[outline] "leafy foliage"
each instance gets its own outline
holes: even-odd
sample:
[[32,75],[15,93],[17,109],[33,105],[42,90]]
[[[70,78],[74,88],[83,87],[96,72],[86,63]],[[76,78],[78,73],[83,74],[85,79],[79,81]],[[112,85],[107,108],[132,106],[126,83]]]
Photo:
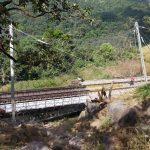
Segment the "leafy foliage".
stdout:
[[96,64],[107,63],[107,62],[115,60],[115,56],[116,48],[114,47],[109,43],[105,43],[101,45],[99,49],[93,52],[93,58],[96,63]]
[[143,100],[148,97],[150,97],[150,84],[146,84],[146,85],[140,87],[136,89],[136,96],[137,98],[141,98]]
[[[13,22],[13,24],[15,24],[17,23],[13,21],[13,15],[12,11],[19,12],[27,16],[34,18],[40,17],[46,14],[48,14],[52,21],[53,20],[57,20],[61,21],[61,20],[66,18],[67,15],[69,17],[73,15],[73,14],[77,16],[81,16],[81,18],[85,18],[87,16],[86,13],[89,13],[85,10],[83,10],[78,7],[80,6],[75,3],[71,3],[66,0],[35,0],[37,1],[31,0],[7,0],[0,2],[0,37],[5,26]],[[5,37],[4,38],[0,38],[0,48],[1,52],[2,52],[10,58],[14,60],[15,62],[15,59],[9,55],[6,51],[8,46],[8,44],[4,44],[6,40]]]

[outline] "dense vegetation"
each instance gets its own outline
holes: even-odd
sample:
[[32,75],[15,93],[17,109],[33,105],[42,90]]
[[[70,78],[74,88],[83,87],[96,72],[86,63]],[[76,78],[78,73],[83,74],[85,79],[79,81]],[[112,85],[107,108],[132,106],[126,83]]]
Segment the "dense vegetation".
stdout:
[[[72,0],[73,3],[77,3],[82,9],[79,16],[77,14],[67,15],[62,12],[61,19],[57,18],[54,18],[48,14],[37,18],[28,17],[23,15],[21,12],[13,11],[13,21],[17,22],[16,27],[32,35],[37,35],[36,38],[42,39],[50,44],[47,45],[43,44],[36,41],[29,36],[25,36],[15,31],[15,57],[17,61],[16,66],[16,80],[31,80],[47,78],[53,78],[57,76],[63,76],[67,74],[71,76],[71,78],[75,78],[79,75],[86,79],[86,72],[89,72],[91,69],[96,68],[94,73],[96,74],[96,70],[99,70],[98,73],[102,72],[103,68],[109,64],[112,64],[118,60],[135,58],[135,51],[133,45],[134,36],[132,30],[134,26],[134,22],[137,21],[143,26],[150,27],[150,1],[148,0],[111,0]],[[9,80],[9,59],[1,52],[0,57],[1,74],[3,83],[7,83]],[[143,30],[141,31],[148,39],[150,34],[150,30]],[[112,76],[102,73],[101,77],[110,77]]]

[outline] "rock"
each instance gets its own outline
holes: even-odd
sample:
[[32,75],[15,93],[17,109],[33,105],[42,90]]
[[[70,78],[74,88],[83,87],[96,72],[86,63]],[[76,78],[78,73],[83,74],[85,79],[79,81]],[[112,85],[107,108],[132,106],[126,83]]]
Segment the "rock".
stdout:
[[83,146],[83,139],[77,136],[74,137],[69,140],[69,145],[76,148],[77,150],[81,150]]
[[142,123],[142,125],[141,123],[138,127],[137,125],[137,128],[145,132],[146,134],[147,132],[150,136],[150,125],[147,125]]
[[150,98],[145,100],[142,102],[142,105],[143,111],[147,110],[150,106]]
[[54,150],[62,150],[64,149],[60,146],[55,146],[51,149]]
[[110,103],[108,108],[109,112],[110,117],[111,115],[112,122],[116,125],[118,126],[116,127],[121,127],[134,126],[137,122],[138,114],[137,116],[137,111],[134,107],[132,108],[127,107],[123,101],[118,101]]
[[81,112],[78,119],[79,119],[94,118],[92,117],[96,116],[96,112],[97,113],[103,109],[103,107],[104,109],[106,105],[104,105],[106,104],[102,102],[100,103],[95,102],[87,101],[86,105],[85,110]]
[[108,116],[110,116],[111,120],[114,125],[115,128],[118,128],[119,127],[118,123],[119,119],[123,116],[124,113],[127,108],[127,106],[122,102],[124,101],[113,101],[115,102],[111,102],[108,106]]
[[138,116],[136,110],[134,108],[130,108],[128,109],[124,112],[123,117],[122,115],[118,122],[118,125],[121,127],[135,126],[135,125],[137,122]]
[[125,111],[126,109],[127,111],[127,106],[121,101],[115,101],[111,103],[110,103],[108,107],[108,115],[110,115],[113,123],[115,123],[119,121],[119,120],[123,115]]
[[52,150],[46,146],[43,142],[38,141],[34,141],[34,142],[29,143],[25,146],[20,149],[22,150]]
[[7,122],[3,121],[0,120],[0,128],[4,128],[9,127],[9,124]]
[[150,117],[150,107],[148,107],[146,111],[144,113],[145,116]]
[[78,118],[78,120],[87,118],[88,116],[88,114],[86,110],[83,110],[80,114]]

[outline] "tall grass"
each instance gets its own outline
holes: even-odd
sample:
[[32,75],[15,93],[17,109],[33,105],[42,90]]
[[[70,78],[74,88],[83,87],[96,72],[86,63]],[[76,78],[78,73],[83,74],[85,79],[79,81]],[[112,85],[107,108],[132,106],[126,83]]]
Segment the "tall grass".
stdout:
[[78,69],[77,74],[80,74],[78,75],[82,77],[86,80],[90,80],[99,79],[108,79],[112,78],[111,74],[108,73],[105,68],[101,67],[98,67],[92,64],[88,64],[87,66],[82,68]]
[[[70,84],[74,77],[70,75],[63,75],[58,77],[52,78],[47,78],[36,80],[20,81],[15,83],[15,90],[24,90],[31,89],[46,88],[51,87],[66,86]],[[10,91],[10,84],[6,84],[8,85],[5,85],[1,87],[0,88],[0,92],[6,92]]]
[[[45,88],[52,87],[67,86],[71,84],[71,81],[77,79],[78,76],[80,76],[84,79],[87,80],[94,79],[111,78],[111,74],[110,76],[107,72],[105,72],[103,68],[97,67],[93,65],[89,65],[86,67],[78,69],[76,73],[74,74],[65,74],[52,78],[47,78],[36,80],[21,81],[15,82],[15,90],[23,90],[32,89]],[[10,84],[8,84],[1,87],[0,88],[0,92],[6,92],[10,91]]]
[[135,93],[135,97],[136,97],[143,100],[148,97],[150,97],[150,84],[146,84],[146,85],[140,87],[136,89]]

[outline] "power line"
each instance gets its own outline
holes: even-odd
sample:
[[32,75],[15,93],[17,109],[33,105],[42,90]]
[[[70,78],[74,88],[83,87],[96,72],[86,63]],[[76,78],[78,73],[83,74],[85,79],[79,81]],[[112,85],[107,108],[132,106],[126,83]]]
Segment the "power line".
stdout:
[[[147,46],[150,51],[150,47],[149,47],[147,42],[145,42],[144,38],[148,40],[148,38],[145,37],[144,34],[141,34],[142,35],[141,39],[142,39],[142,41],[145,44],[145,46]],[[144,38],[143,37],[144,37]]]
[[142,36],[141,39],[142,37],[142,41],[145,45],[145,47],[146,45],[149,50],[150,52],[150,47],[148,45],[144,40]]
[[149,28],[143,26],[139,26],[140,28],[150,30]]
[[50,45],[50,44],[46,42],[41,40],[41,39],[36,38],[35,36],[31,35],[30,34],[23,31],[14,27],[15,30],[25,35],[30,37],[38,42],[45,44]]

